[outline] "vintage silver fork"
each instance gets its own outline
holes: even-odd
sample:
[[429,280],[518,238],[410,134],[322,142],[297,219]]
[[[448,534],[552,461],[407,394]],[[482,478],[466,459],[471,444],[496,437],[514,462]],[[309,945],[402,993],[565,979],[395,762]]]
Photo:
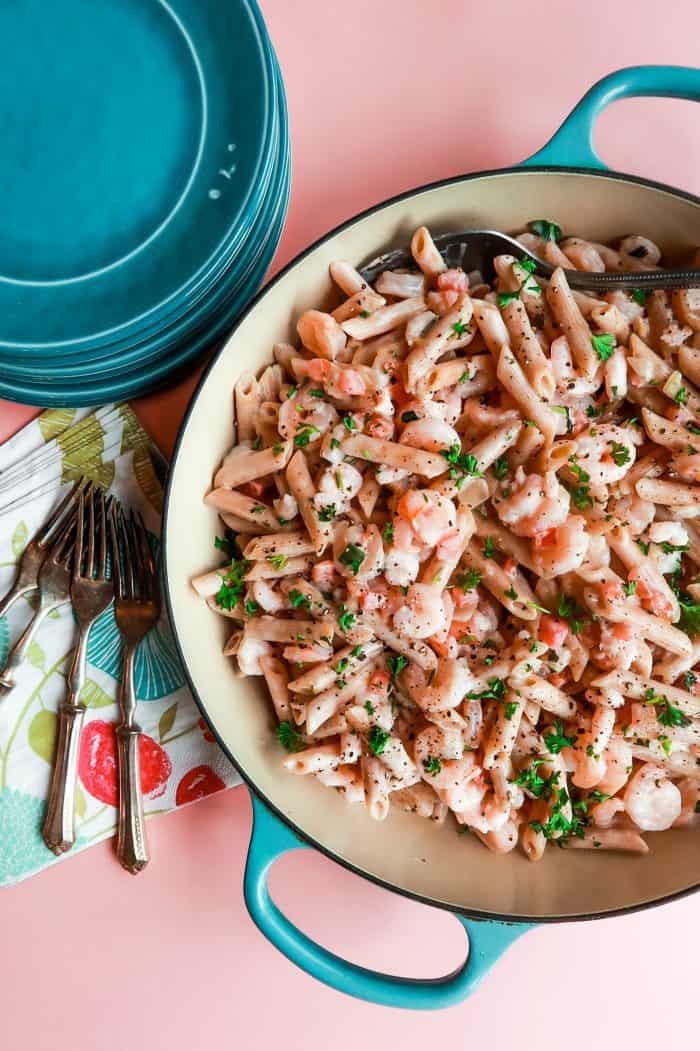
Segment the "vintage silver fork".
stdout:
[[39,571],[37,583],[39,594],[39,603],[32,619],[8,656],[4,667],[0,672],[0,687],[10,691],[15,685],[14,674],[24,660],[36,633],[43,621],[49,613],[69,600],[70,580],[70,563],[74,548],[77,508],[73,507],[69,514],[62,519],[52,544],[49,548]]
[[109,516],[115,600],[115,617],[123,642],[122,677],[118,697],[121,719],[116,729],[118,750],[119,784],[119,804],[117,852],[121,864],[134,875],[142,870],[149,861],[145,832],[140,773],[139,745],[141,730],[135,719],[137,702],[134,685],[134,660],[139,643],[157,622],[160,612],[160,594],[155,561],[142,518],[132,512],[128,519],[114,502]]
[[42,833],[46,844],[57,856],[69,850],[75,841],[75,798],[80,737],[86,709],[79,696],[85,681],[87,648],[90,630],[98,616],[110,605],[114,594],[112,581],[107,577],[107,503],[102,489],[94,489],[79,496],[70,598],[79,627],[79,636],[67,680],[67,695],[58,712],[58,733],[56,753]]
[[37,588],[40,569],[46,557],[50,540],[74,503],[82,482],[77,482],[55,509],[41,530],[25,548],[18,566],[17,574],[13,585],[0,602],[0,617],[6,614],[18,599]]

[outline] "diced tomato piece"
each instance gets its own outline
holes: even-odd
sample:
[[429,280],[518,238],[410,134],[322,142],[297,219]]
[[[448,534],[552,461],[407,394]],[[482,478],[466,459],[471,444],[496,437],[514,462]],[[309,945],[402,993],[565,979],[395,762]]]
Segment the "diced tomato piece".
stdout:
[[561,647],[569,634],[569,627],[566,622],[548,614],[545,614],[541,616],[539,631],[539,639],[547,646],[553,649]]

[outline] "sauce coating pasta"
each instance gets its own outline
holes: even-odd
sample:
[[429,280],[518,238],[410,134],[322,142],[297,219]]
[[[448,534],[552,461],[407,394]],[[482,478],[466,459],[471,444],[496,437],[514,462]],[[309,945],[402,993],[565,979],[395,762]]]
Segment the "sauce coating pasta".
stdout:
[[626,237],[614,248],[568,237],[551,221],[537,220],[521,238],[525,246],[559,266],[549,281],[538,279],[528,258],[497,257],[493,285],[444,263],[424,226],[411,239],[415,270],[383,273],[372,289],[349,261],[330,266],[343,300],[331,314],[309,309],[298,320],[299,347],[279,343],[259,378],[246,374],[235,387],[238,442],[223,461],[206,501],[222,515],[226,563],[193,580],[194,589],[234,628],[225,648],[242,675],[264,675],[288,773],[311,776],[383,821],[393,805],[439,822],[449,817],[499,854],[519,846],[530,860],[538,860],[548,845],[646,853],[641,833],[700,823],[700,596],[700,348],[700,291],[609,293],[600,298],[570,291],[564,268],[587,270],[657,268],[662,254],[646,237]]

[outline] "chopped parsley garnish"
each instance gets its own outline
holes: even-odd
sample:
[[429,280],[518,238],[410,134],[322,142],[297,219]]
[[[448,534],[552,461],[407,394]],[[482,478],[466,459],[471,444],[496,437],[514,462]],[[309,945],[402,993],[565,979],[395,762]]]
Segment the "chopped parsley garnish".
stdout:
[[526,603],[527,606],[543,614],[549,615],[550,611],[546,608],[530,600],[529,599]]
[[502,456],[495,460],[493,464],[493,471],[495,476],[498,480],[502,480],[507,474],[509,470],[509,464],[506,457]]
[[306,747],[301,735],[296,731],[288,721],[282,721],[277,728],[277,735],[280,742],[285,749],[290,752],[298,752],[302,750]]
[[434,777],[442,771],[442,763],[441,759],[437,757],[429,756],[427,760],[423,760],[423,766],[426,772]]
[[243,579],[251,565],[249,561],[242,559],[234,559],[229,569],[223,577],[221,586],[215,597],[216,604],[228,612],[234,608],[244,592],[245,584]]
[[347,668],[349,664],[349,658],[343,658],[338,661],[335,667],[335,671],[337,675],[341,675]]
[[662,541],[659,546],[665,554],[670,554],[680,552],[686,552],[689,546],[688,543],[681,545],[675,545],[667,541]]
[[681,613],[677,626],[688,635],[692,637],[700,635],[700,604],[687,601],[683,595],[679,595],[678,599]]
[[523,768],[515,779],[514,783],[524,788],[535,798],[550,799],[560,777],[560,772],[556,771],[547,779],[543,778],[539,772],[539,767],[546,761],[542,758],[535,758],[529,767]]
[[684,680],[684,686],[687,691],[692,691],[695,684],[697,680],[697,677],[693,671],[689,671],[685,673]]
[[616,348],[615,336],[611,333],[605,333],[598,335],[593,335],[591,341],[593,348],[602,361],[607,361],[612,355]]
[[387,521],[384,528],[383,533],[383,539],[389,544],[393,544],[394,540],[394,530],[392,521]]
[[517,592],[513,586],[512,586],[504,592],[505,597],[509,598],[511,600],[516,600],[518,596]]
[[306,425],[298,431],[294,438],[294,445],[300,448],[306,447],[315,436],[321,433],[319,429],[312,425]]
[[331,449],[339,449],[340,447],[340,442],[337,438],[332,438],[330,442],[330,445]]
[[497,302],[500,307],[504,307],[513,301],[519,298],[520,294],[520,289],[510,292],[498,293],[497,296]]
[[342,422],[345,429],[351,432],[357,428],[355,422],[351,416],[345,415],[347,416],[342,417]]
[[586,612],[577,603],[573,597],[562,593],[558,599],[557,613],[559,617],[567,621],[571,630],[574,635],[578,635],[585,624]]
[[492,537],[487,537],[484,542],[483,551],[484,557],[490,559],[495,559],[496,550],[494,541]]
[[545,744],[549,752],[556,755],[560,753],[562,748],[573,746],[577,740],[576,734],[570,737],[565,734],[563,723],[559,720],[555,720],[550,730],[544,737]]
[[600,415],[604,410],[591,405],[586,407],[586,415],[590,418],[594,418]]
[[649,688],[645,694],[643,702],[645,706],[655,706],[657,721],[662,725],[669,727],[685,727],[690,725],[691,720],[685,715],[681,709],[671,704],[666,695],[658,695],[654,693],[653,688]]
[[479,692],[477,691],[467,693],[465,698],[473,700],[484,700],[491,699],[503,701],[505,696],[506,685],[504,680],[496,678],[487,679],[487,689]]
[[633,289],[631,292],[632,297],[640,306],[644,306],[649,295],[649,291],[645,289]]
[[453,323],[451,327],[454,333],[458,336],[460,336],[468,332],[469,328],[468,324],[463,323],[458,321],[458,322]]
[[611,448],[611,456],[614,462],[618,466],[623,466],[630,461],[630,453],[627,447],[623,443],[619,443],[615,441],[610,441],[609,444]]
[[350,630],[355,622],[356,618],[355,614],[347,610],[344,605],[341,604],[338,619],[338,623],[341,631],[345,633]]
[[535,260],[523,255],[518,261],[518,265],[524,270],[531,275],[536,269],[537,265]]
[[688,399],[688,393],[686,387],[680,387],[674,396],[674,401],[678,404],[682,406],[686,406]]
[[252,509],[254,514],[260,514],[265,513],[266,509],[264,505],[258,504]]
[[407,667],[409,662],[405,656],[401,655],[392,655],[387,660],[387,664],[390,674],[390,684],[393,688],[396,679],[403,669]]
[[648,555],[650,548],[650,543],[644,541],[640,539],[637,539],[637,543],[641,550],[642,550],[643,554]]
[[379,756],[383,753],[387,742],[391,736],[389,732],[375,725],[370,730],[368,737],[368,745],[374,755]]
[[472,379],[467,369],[459,378],[459,383],[465,383]]
[[282,554],[277,555],[267,556],[267,560],[275,569],[280,570],[284,569],[288,561],[287,555]]
[[461,478],[462,481],[465,476],[479,477],[483,477],[483,472],[479,471],[477,458],[472,453],[462,454],[460,445],[456,443],[448,449],[444,449],[440,451],[441,455],[446,459],[451,466],[449,474],[451,478]]
[[247,599],[244,606],[246,614],[251,617],[256,616],[260,611],[260,606],[255,600]]
[[409,423],[418,420],[419,418],[418,414],[414,411],[410,410],[403,413],[401,419],[403,423]]
[[559,789],[557,796],[557,800],[552,807],[550,816],[544,824],[538,821],[531,821],[528,826],[536,831],[541,833],[549,840],[559,835],[558,843],[562,844],[571,836],[583,838],[585,831],[586,819],[573,815],[571,819],[567,818],[563,811],[564,806],[570,801],[568,793],[563,789]]
[[222,538],[215,535],[214,544],[215,548],[222,551],[229,559],[233,560],[241,557],[241,553],[234,535],[228,533]]
[[318,515],[319,520],[325,522],[330,522],[335,518],[337,513],[335,504],[332,503],[325,506],[319,510]]
[[322,389],[310,389],[309,392],[310,395],[317,398],[323,398],[325,395],[325,391]]
[[564,415],[566,419],[566,429],[567,433],[572,433],[573,429],[573,421],[572,421],[569,408],[565,406],[551,405],[551,409],[561,415]]
[[364,319],[370,317],[370,312],[365,309],[360,311],[360,315],[359,316]]
[[547,219],[538,219],[528,223],[529,230],[546,241],[551,241],[558,243],[562,237],[562,231],[559,225]]
[[671,755],[673,744],[671,740],[667,735],[659,735],[658,740],[662,748],[667,756]]
[[476,588],[479,584],[482,578],[482,573],[476,569],[471,569],[458,575],[456,582],[457,586],[465,593]]
[[262,443],[262,437],[257,434],[252,443],[252,449],[256,451],[260,450]]
[[365,709],[370,716],[375,714],[375,709],[371,701],[367,700],[364,704]]
[[627,596],[632,596],[636,593],[637,587],[637,581],[630,581],[622,584],[622,586]]
[[294,385],[289,388],[286,396],[288,400],[293,398],[297,395],[298,391],[298,386]]
[[276,456],[280,455],[283,451],[284,448],[282,444],[275,444],[272,448],[273,454]]
[[355,544],[348,544],[339,557],[340,563],[351,569],[353,575],[356,576],[359,571],[360,567],[365,560],[366,554],[362,548]]
[[596,804],[604,802],[610,799],[611,797],[609,794],[603,793],[596,789],[594,789],[589,793],[588,800]]
[[362,648],[362,646],[358,644],[353,649],[351,652],[351,657],[357,660],[361,660],[365,659],[365,653]]
[[504,713],[507,720],[511,720],[516,711],[518,707],[518,703],[513,701],[505,703],[504,708]]
[[296,589],[291,589],[288,594],[288,598],[292,608],[297,609],[301,607],[306,607],[309,611],[312,605],[311,598]]

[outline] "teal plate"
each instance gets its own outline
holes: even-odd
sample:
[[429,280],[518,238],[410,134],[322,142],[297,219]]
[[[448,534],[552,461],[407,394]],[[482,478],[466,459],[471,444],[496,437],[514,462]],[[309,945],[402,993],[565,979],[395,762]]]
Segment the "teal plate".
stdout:
[[[274,74],[275,98],[279,131],[279,139],[276,148],[278,158],[263,208],[256,223],[248,231],[248,250],[243,253],[246,264],[242,274],[238,267],[230,267],[219,283],[219,287],[206,297],[207,311],[202,311],[198,324],[170,346],[162,348],[156,361],[145,367],[126,368],[118,374],[106,376],[98,372],[91,381],[71,380],[56,385],[47,380],[45,373],[29,370],[27,378],[9,382],[3,373],[0,382],[0,396],[16,401],[51,406],[79,406],[132,397],[162,385],[173,372],[180,372],[197,356],[223,336],[263,280],[279,240],[288,204],[290,184],[290,165],[288,127],[283,87],[274,54],[268,44]],[[148,344],[142,349],[145,357],[148,353]]]
[[77,343],[94,346],[157,324],[214,281],[248,227],[247,214],[260,190],[260,175],[270,163],[275,97],[269,45],[258,9],[251,0],[68,0],[49,5],[41,0],[9,0],[0,6],[0,130],[3,158],[0,174],[0,339],[4,352],[43,351],[52,362]]
[[223,270],[214,286],[209,287],[186,307],[181,304],[181,313],[153,334],[141,334],[128,340],[79,353],[63,351],[57,360],[46,360],[45,356],[9,354],[6,362],[0,357],[0,374],[4,380],[34,391],[34,400],[40,396],[36,387],[38,373],[47,389],[59,390],[81,378],[92,385],[97,377],[100,383],[111,382],[114,377],[128,370],[132,379],[135,371],[170,357],[172,348],[188,338],[191,332],[218,311],[221,300],[230,298],[246,280],[251,258],[256,256],[278,201],[285,193],[282,177],[288,154],[288,129],[283,89],[274,52],[269,48],[270,71],[274,86],[272,132],[268,169],[261,178],[262,199],[246,215],[247,223],[232,260],[223,259]]

